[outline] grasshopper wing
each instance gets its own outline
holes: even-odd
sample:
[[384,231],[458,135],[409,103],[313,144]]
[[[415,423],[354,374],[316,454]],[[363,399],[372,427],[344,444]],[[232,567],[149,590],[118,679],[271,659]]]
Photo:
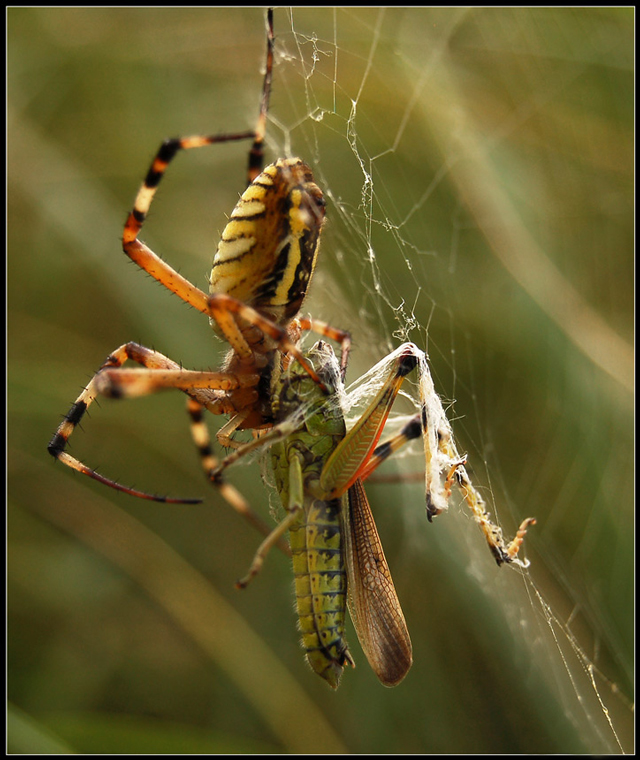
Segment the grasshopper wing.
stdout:
[[412,664],[412,645],[372,513],[361,481],[357,479],[349,489],[343,508],[345,555],[348,583],[348,605],[360,643],[374,672],[385,686],[395,686],[404,678]]

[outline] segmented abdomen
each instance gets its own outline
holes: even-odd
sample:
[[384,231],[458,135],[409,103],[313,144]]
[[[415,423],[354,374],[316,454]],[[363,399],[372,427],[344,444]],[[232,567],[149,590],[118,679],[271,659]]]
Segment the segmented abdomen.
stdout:
[[306,504],[299,522],[290,529],[290,541],[293,558],[297,608],[303,647],[310,666],[334,688],[338,686],[345,662],[353,664],[344,635],[346,600],[346,577],[341,545],[340,524],[341,499],[325,501],[316,499]]

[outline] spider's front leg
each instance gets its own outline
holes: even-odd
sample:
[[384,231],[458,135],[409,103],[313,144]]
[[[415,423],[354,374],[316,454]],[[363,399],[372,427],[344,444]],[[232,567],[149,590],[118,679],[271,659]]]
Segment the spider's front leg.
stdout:
[[269,9],[267,13],[267,39],[266,62],[258,119],[254,130],[205,136],[194,136],[183,138],[173,138],[165,140],[160,147],[137,194],[133,208],[127,219],[123,234],[123,250],[134,262],[168,289],[184,300],[202,311],[206,303],[206,295],[178,273],[138,239],[158,187],[170,163],[179,152],[221,143],[252,140],[247,169],[247,184],[251,184],[261,172],[264,162],[264,143],[273,71],[274,49],[273,10]]
[[301,330],[308,331],[321,335],[339,344],[341,349],[340,367],[341,373],[341,379],[344,383],[351,346],[351,336],[349,332],[335,328],[327,323],[320,320],[303,317],[299,317],[294,321],[297,328]]

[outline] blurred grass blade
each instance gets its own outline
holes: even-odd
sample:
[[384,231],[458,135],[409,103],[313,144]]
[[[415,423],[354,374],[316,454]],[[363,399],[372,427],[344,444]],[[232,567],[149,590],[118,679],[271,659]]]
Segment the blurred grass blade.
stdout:
[[[30,507],[42,518],[74,536],[104,556],[124,571],[145,590],[240,689],[289,753],[307,752],[340,753],[347,750],[325,717],[271,650],[238,613],[205,578],[158,536],[129,515],[95,493],[88,500],[81,495],[88,489],[65,478],[65,487],[47,503],[31,502]],[[34,461],[32,466],[36,471],[39,463]]]

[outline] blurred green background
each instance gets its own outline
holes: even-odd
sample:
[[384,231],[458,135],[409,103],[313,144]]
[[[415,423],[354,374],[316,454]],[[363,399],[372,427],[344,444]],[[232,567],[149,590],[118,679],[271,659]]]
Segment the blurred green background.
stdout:
[[[539,519],[527,540],[530,574],[497,568],[455,493],[450,512],[428,525],[421,484],[372,484],[367,488],[414,643],[414,668],[394,691],[379,686],[349,629],[357,666],[334,694],[306,667],[296,638],[290,563],[274,553],[250,588],[241,594],[232,587],[251,559],[259,540],[205,484],[194,453],[181,394],[97,406],[72,440],[72,452],[109,476],[156,492],[206,497],[198,507],[145,504],[85,480],[50,459],[45,446],[64,412],[112,348],[134,339],[194,368],[215,367],[222,353],[205,320],[137,271],[120,252],[121,227],[150,160],[163,137],[251,129],[256,116],[264,53],[264,12],[260,9],[8,9],[9,328],[9,750],[13,752],[196,753],[216,752],[485,753],[617,752],[632,750],[633,599],[634,13],[632,9],[276,9],[277,48],[268,154],[299,153],[311,164],[328,197],[328,223],[308,311],[354,333],[352,380],[405,338],[428,348],[436,386],[448,405],[461,451],[469,452],[470,471],[510,536],[528,514]],[[218,235],[243,186],[246,146],[239,143],[180,155],[153,205],[144,240],[194,282],[203,287]],[[257,463],[237,469],[232,478],[259,510],[269,509]],[[421,470],[419,457],[395,465],[411,473]]]

